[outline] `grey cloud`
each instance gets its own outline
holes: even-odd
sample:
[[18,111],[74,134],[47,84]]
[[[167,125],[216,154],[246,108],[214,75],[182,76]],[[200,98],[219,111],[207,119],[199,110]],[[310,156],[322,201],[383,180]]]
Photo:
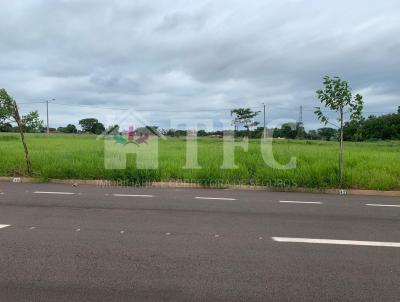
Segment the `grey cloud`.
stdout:
[[[347,1],[323,2],[314,0],[278,1],[174,1],[84,1],[16,0],[1,9],[7,17],[0,20],[0,86],[7,88],[20,101],[31,101],[55,98],[70,105],[89,104],[108,107],[154,109],[148,119],[163,125],[180,114],[171,113],[167,115],[156,111],[174,108],[187,111],[186,116],[229,117],[229,112],[194,112],[200,108],[230,108],[236,106],[259,106],[262,101],[269,105],[269,118],[297,117],[299,104],[311,109],[318,104],[314,91],[320,87],[322,77],[327,74],[340,76],[349,80],[354,89],[365,94],[366,112],[394,111],[399,102],[400,58],[397,53],[400,45],[399,2],[394,0],[372,1]],[[77,119],[84,111],[65,106],[62,110],[54,108],[55,120],[60,125]],[[305,114],[306,124],[316,125],[315,116],[310,112]],[[95,115],[100,109],[86,111]]]

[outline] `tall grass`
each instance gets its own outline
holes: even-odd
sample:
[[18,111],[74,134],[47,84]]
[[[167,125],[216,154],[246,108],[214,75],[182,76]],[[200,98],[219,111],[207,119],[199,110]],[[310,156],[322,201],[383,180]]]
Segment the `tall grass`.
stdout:
[[[248,153],[238,148],[235,154],[236,169],[220,169],[223,159],[222,140],[214,138],[201,138],[198,143],[198,156],[201,169],[184,169],[186,152],[185,139],[171,138],[159,141],[159,170],[143,170],[135,169],[135,156],[128,156],[127,168],[122,170],[108,170],[104,168],[104,149],[102,140],[96,140],[96,136],[86,135],[54,135],[32,134],[26,136],[35,176],[44,179],[54,178],[63,179],[99,179],[122,180],[134,182],[182,180],[209,183],[252,184],[275,186],[296,186],[314,188],[329,188],[338,187],[338,144],[334,142],[281,140],[273,142],[275,159],[282,164],[286,164],[293,156],[297,158],[297,168],[290,170],[272,169],[265,164],[262,157],[259,140],[250,140]],[[387,190],[400,189],[400,142],[391,141],[387,142],[365,142],[361,143],[345,142],[344,161],[345,173],[344,185],[349,188],[357,188]],[[0,176],[22,176],[24,171],[23,151],[17,135],[11,134],[0,134]]]

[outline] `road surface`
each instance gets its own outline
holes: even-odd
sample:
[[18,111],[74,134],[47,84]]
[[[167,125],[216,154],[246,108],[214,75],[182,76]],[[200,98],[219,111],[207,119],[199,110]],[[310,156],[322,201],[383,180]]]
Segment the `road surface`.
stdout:
[[57,185],[44,184],[0,183],[0,301],[243,301],[400,301],[400,199],[392,198],[289,193],[276,193],[228,190],[131,188]]

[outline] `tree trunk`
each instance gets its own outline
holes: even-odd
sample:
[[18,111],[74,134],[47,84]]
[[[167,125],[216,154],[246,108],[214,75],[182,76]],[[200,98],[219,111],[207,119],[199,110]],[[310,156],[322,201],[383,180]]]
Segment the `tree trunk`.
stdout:
[[340,145],[339,164],[339,169],[340,185],[341,190],[343,187],[343,107],[341,107],[340,110]]
[[28,149],[25,141],[23,125],[21,119],[17,105],[15,103],[15,117],[14,117],[19,129],[21,140],[24,150],[26,166],[26,172],[28,176],[32,176],[32,168],[30,160],[29,155]]

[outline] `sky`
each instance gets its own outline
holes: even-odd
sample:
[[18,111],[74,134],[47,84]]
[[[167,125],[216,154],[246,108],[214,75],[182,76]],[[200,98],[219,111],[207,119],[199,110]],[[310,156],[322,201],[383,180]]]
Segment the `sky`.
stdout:
[[229,119],[231,108],[246,107],[262,110],[262,103],[266,104],[267,124],[279,120],[299,120],[299,106],[303,105],[303,122],[308,129],[321,127],[313,113],[313,108],[319,104],[315,91],[322,86],[323,75],[339,76],[349,82],[355,93],[362,93],[365,103],[365,115],[394,112],[400,104],[400,2],[396,0],[383,0],[379,1],[261,0],[240,1],[234,0],[191,1],[115,0],[15,0],[1,2],[0,35],[0,87],[5,88],[20,104],[22,112],[38,110],[44,120],[46,114],[44,101],[56,99],[49,104],[50,126],[55,127],[77,122],[82,118],[95,117],[106,124],[110,124],[128,110],[134,110],[152,125],[168,128],[180,119],[209,119],[214,120]]

